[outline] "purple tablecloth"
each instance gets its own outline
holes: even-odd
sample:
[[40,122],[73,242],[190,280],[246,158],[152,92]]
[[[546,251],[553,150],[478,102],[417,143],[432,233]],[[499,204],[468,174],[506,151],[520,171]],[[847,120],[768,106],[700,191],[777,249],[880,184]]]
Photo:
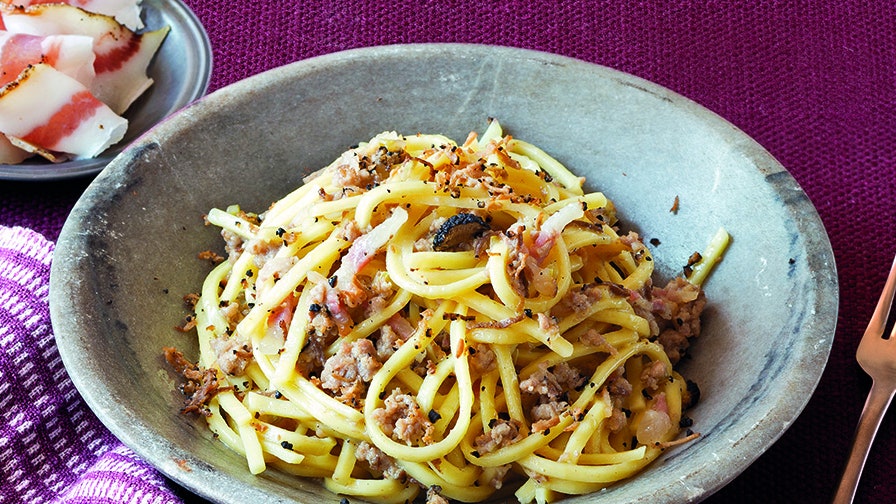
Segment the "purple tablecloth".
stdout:
[[[855,351],[896,251],[896,11],[890,1],[782,2],[673,1],[664,2],[510,1],[364,1],[346,2],[252,0],[247,2],[186,0],[208,30],[214,51],[212,90],[284,63],[350,48],[393,43],[432,42],[466,42],[515,46],[557,53],[613,67],[662,84],[720,114],[761,143],[789,169],[816,205],[833,243],[841,289],[840,314],[831,357],[819,385],[803,414],[771,449],[707,502],[826,502],[834,491],[871,381],[854,362]],[[147,466],[106,431],[80,399],[60,364],[47,314],[47,279],[53,244],[69,211],[90,179],[57,182],[25,183],[0,181],[0,502],[199,502]],[[858,502],[896,503],[896,412],[884,420],[858,492]]]

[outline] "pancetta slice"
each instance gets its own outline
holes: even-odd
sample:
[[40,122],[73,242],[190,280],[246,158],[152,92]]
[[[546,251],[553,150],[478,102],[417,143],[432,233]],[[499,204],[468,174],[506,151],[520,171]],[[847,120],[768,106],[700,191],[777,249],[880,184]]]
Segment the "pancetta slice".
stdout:
[[50,160],[55,160],[55,153],[66,153],[78,158],[94,157],[122,139],[127,128],[127,120],[117,115],[107,106],[91,94],[84,85],[46,64],[38,64],[27,67],[17,79],[0,89],[0,129],[15,145],[43,155],[48,150]]
[[0,134],[0,164],[18,164],[32,156],[34,154],[16,146],[4,135]]
[[3,13],[5,23],[9,31],[38,35],[65,34],[87,35],[93,38],[96,57],[94,64],[96,76],[90,88],[94,95],[109,106],[117,114],[123,113],[154,81],[146,75],[146,71],[155,53],[169,31],[169,27],[139,34],[134,32],[107,15],[91,13],[80,8],[62,4],[40,4],[22,8],[17,8]]
[[135,31],[142,29],[145,26],[140,17],[140,0],[0,0],[0,3],[13,7],[27,7],[32,5],[61,3],[81,8],[87,11],[103,14],[114,17],[120,23]]
[[53,35],[45,37],[33,35],[14,33],[0,30],[0,87],[16,79],[27,66],[40,63],[46,63],[87,86],[91,85],[95,77],[94,64],[93,39],[87,36],[75,35]]

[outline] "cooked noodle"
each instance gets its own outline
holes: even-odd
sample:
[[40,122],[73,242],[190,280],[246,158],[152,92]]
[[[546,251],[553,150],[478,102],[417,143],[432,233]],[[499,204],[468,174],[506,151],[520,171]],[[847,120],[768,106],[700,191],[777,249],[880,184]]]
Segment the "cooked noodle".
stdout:
[[699,312],[705,300],[699,285],[728,243],[723,230],[692,270],[700,274],[693,283],[678,279],[662,289],[652,286],[653,260],[650,252],[635,233],[619,234],[613,205],[602,193],[583,193],[583,181],[537,147],[507,136],[495,120],[480,137],[472,133],[462,145],[440,135],[384,133],[350,150],[258,216],[233,207],[209,212],[207,221],[222,228],[229,256],[209,274],[196,307],[200,370],[213,369],[219,384],[202,407],[217,438],[246,457],[249,469],[257,474],[272,466],[297,475],[320,478],[332,492],[379,502],[406,502],[425,489],[431,495],[471,503],[514,488],[519,502],[547,502],[568,494],[590,493],[637,473],[681,437],[682,411],[693,393],[672,366],[699,330]]

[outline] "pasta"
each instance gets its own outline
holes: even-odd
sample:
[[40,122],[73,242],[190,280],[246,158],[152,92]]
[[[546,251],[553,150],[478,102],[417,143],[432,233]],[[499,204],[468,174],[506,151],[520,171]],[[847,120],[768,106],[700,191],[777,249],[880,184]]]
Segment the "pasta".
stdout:
[[696,399],[696,389],[672,368],[699,332],[704,297],[700,285],[727,245],[727,233],[721,229],[705,253],[693,256],[687,268],[693,281],[678,277],[662,288],[652,285],[653,256],[636,233],[620,233],[613,204],[601,192],[584,193],[583,181],[539,148],[506,135],[494,119],[481,136],[473,133],[460,145],[441,135],[384,133],[350,150],[257,216],[235,207],[210,210],[206,220],[222,229],[228,254],[208,275],[194,309],[201,356],[194,366],[168,348],[169,360],[187,376],[188,411],[201,411],[219,440],[245,456],[250,472],[258,474],[270,466],[301,476],[317,478],[332,492],[376,502],[408,502],[424,492],[428,502],[474,502],[513,492],[520,503],[553,501],[565,495],[593,492],[637,473],[668,448],[697,436],[685,430],[684,409]]

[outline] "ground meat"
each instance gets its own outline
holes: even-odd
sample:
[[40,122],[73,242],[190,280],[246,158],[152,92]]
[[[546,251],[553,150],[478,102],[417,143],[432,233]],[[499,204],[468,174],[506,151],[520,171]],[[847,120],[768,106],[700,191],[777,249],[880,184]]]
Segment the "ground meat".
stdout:
[[560,422],[560,415],[570,407],[566,401],[548,401],[536,405],[531,408],[530,415],[532,420],[532,424],[531,428],[533,432],[540,432],[552,427]]
[[679,277],[671,281],[662,289],[653,289],[652,294],[655,306],[660,307],[655,312],[662,321],[657,341],[663,346],[672,363],[677,363],[685,353],[690,344],[689,339],[699,335],[701,328],[700,316],[706,304],[705,294],[700,288]]
[[481,455],[487,454],[505,446],[507,446],[521,439],[520,424],[514,420],[497,419],[493,424],[489,431],[476,437],[473,444],[477,452]]
[[564,362],[560,362],[550,370],[543,365],[528,377],[520,383],[520,391],[541,396],[548,400],[556,400],[568,392],[576,389],[584,383],[585,378],[578,370]]
[[365,384],[370,382],[373,377],[382,365],[376,356],[376,350],[372,342],[366,339],[361,339],[351,343],[343,343],[338,352],[326,361],[320,376],[322,388],[333,391],[340,401],[360,409],[366,388]]
[[388,274],[376,274],[373,278],[368,280],[366,277],[360,277],[365,284],[365,288],[368,293],[368,297],[367,304],[364,311],[364,317],[367,318],[379,313],[388,305],[395,292],[395,286],[389,279]]
[[551,315],[558,317],[563,317],[575,313],[580,313],[587,312],[602,297],[602,291],[597,285],[591,284],[587,284],[578,289],[571,289],[551,310]]
[[667,372],[665,364],[661,361],[654,361],[644,368],[641,375],[641,380],[643,383],[646,390],[651,391],[655,391],[659,389],[662,384],[668,381],[669,374]]
[[433,485],[428,488],[426,492],[426,499],[425,504],[449,504],[449,500],[440,494],[442,488],[437,485]]
[[559,423],[559,415],[569,407],[566,398],[568,393],[579,388],[585,382],[585,377],[575,368],[562,361],[549,369],[543,364],[531,375],[520,383],[520,391],[536,396],[535,403],[530,410],[533,432],[542,431]]
[[359,163],[344,163],[337,166],[333,177],[333,182],[337,187],[348,188],[363,188],[374,182],[374,174],[369,171],[361,168]]
[[228,323],[230,328],[234,328],[242,317],[242,311],[239,303],[229,302],[219,308],[221,314]]
[[215,252],[211,250],[206,250],[201,252],[196,256],[201,260],[208,261],[216,265],[222,262],[225,259]]
[[400,314],[396,313],[386,321],[386,323],[380,328],[379,335],[376,341],[377,354],[381,361],[385,362],[401,345],[411,337],[415,330],[414,326],[404,317]]
[[200,299],[200,295],[197,293],[189,293],[184,295],[182,299],[183,299],[185,305],[190,309],[194,309]]
[[401,469],[393,458],[387,455],[378,448],[366,441],[361,441],[354,452],[357,459],[367,463],[372,473],[376,476],[381,476],[389,479],[398,480],[404,480],[407,476],[405,471]]
[[623,399],[632,393],[633,388],[630,382],[624,377],[624,368],[619,368],[609,377],[606,383],[606,387],[608,391],[613,399]]
[[223,372],[233,376],[239,376],[243,374],[247,366],[251,361],[253,356],[251,346],[245,341],[236,337],[220,336],[210,341],[212,350],[216,353],[216,361]]
[[404,441],[407,445],[424,444],[432,443],[433,425],[427,415],[423,413],[413,396],[403,393],[397,388],[384,400],[384,406],[374,410],[373,416],[381,426],[384,432],[397,441]]
[[231,389],[231,387],[219,387],[216,370],[212,369],[201,369],[196,365],[187,360],[181,352],[171,347],[164,347],[163,351],[167,362],[173,367],[176,372],[185,378],[185,382],[178,387],[187,398],[185,405],[182,409],[181,413],[201,413],[207,416],[210,414],[206,405],[218,392]]
[[242,253],[244,244],[242,236],[222,228],[221,234],[224,241],[224,249],[228,256],[228,258],[231,262],[235,262],[237,257]]
[[679,277],[672,280],[663,288],[652,287],[641,293],[631,293],[631,299],[636,313],[646,319],[650,325],[650,332],[664,348],[672,364],[677,363],[689,347],[689,339],[698,336],[701,328],[700,317],[706,303],[705,295],[699,286],[694,285],[683,278]]
[[468,351],[470,358],[469,362],[470,364],[471,376],[475,379],[481,376],[497,369],[497,359],[494,352],[489,345],[471,344]]
[[623,428],[627,423],[628,416],[622,407],[626,398],[632,393],[633,389],[632,384],[624,377],[624,368],[620,368],[611,374],[607,381],[603,391],[605,400],[611,405],[612,409],[611,415],[606,421],[606,427],[612,432],[617,432]]
[[595,347],[599,350],[612,355],[618,354],[618,350],[609,343],[600,332],[594,329],[590,329],[580,336],[579,341],[584,344]]
[[367,190],[378,184],[387,177],[392,165],[401,164],[410,157],[404,150],[390,151],[385,146],[381,146],[370,156],[360,156],[355,152],[347,153],[340,159],[341,163],[336,166],[333,181],[334,185],[357,192]]

